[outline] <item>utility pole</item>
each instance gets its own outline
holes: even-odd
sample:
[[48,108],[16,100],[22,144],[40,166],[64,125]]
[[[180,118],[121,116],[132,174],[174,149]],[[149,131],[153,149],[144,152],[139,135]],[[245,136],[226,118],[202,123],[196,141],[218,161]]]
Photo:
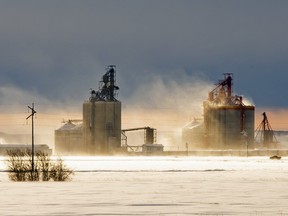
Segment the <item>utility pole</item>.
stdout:
[[35,170],[34,165],[34,114],[36,114],[36,111],[34,109],[34,103],[32,103],[32,107],[28,106],[28,107],[32,112],[26,119],[26,120],[30,118],[31,116],[32,118],[32,172],[36,171]]

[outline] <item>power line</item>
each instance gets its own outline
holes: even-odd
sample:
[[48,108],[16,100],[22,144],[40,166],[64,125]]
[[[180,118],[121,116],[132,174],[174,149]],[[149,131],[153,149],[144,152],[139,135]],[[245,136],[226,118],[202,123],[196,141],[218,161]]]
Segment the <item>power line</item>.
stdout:
[[32,107],[28,106],[28,107],[32,112],[26,119],[26,120],[30,118],[31,116],[32,118],[32,171],[34,174],[34,116],[36,113],[36,111],[34,109],[34,103],[32,103]]

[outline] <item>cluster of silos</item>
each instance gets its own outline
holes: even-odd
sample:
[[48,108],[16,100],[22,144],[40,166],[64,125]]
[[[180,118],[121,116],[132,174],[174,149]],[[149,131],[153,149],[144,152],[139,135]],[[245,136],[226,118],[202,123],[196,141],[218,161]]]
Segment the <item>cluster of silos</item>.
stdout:
[[233,95],[232,88],[232,74],[224,74],[224,80],[220,80],[216,88],[209,93],[208,100],[204,102],[204,117],[205,145],[209,148],[239,149],[246,148],[248,144],[253,143],[254,139],[254,117],[255,107],[251,105],[246,105],[244,104],[241,96]]
[[254,106],[221,106],[219,107],[215,106],[211,106],[206,104],[204,107],[204,113],[205,143],[207,147],[212,148],[220,148],[237,149],[246,148],[246,145],[253,143],[254,139]]
[[190,129],[188,126],[183,129],[184,142],[191,148],[220,149],[242,149],[247,148],[247,145],[251,145],[254,141],[254,117],[255,107],[252,105],[245,105],[241,96],[233,95],[232,88],[233,74],[228,73],[224,75],[224,79],[219,81],[216,87],[209,93],[208,98],[203,104],[203,114],[204,118],[202,122]]
[[89,100],[83,103],[83,123],[76,126],[70,122],[67,123],[59,129],[55,131],[55,149],[57,154],[78,154],[93,155],[110,154],[120,150],[121,146],[121,102],[116,99],[116,92],[119,88],[115,84],[115,66],[111,65],[107,67],[107,69],[100,82],[99,91],[91,90]]

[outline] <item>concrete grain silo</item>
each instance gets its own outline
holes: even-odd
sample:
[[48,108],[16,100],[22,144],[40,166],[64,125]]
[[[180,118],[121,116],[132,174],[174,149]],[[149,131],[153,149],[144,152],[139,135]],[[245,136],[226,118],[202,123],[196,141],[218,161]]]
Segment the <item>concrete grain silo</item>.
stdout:
[[63,125],[63,126],[56,130],[55,131],[55,153],[61,155],[79,155],[86,154],[86,150],[83,147],[82,140],[83,142],[82,135],[82,124],[76,124],[75,125],[74,120],[70,120]]
[[83,143],[84,147],[88,153],[92,155],[103,154],[107,154],[115,152],[120,150],[121,146],[121,102],[115,99],[115,91],[119,89],[115,84],[115,66],[109,66],[106,73],[104,74],[100,83],[100,90],[96,92],[92,89],[91,94],[89,101],[84,102],[83,107]]
[[185,125],[182,129],[182,144],[188,149],[200,149],[204,147],[203,145],[204,143],[204,124],[202,119],[197,119],[195,118],[194,120]]
[[251,105],[245,105],[242,100],[242,96],[232,95],[232,74],[225,74],[224,80],[219,81],[219,83],[216,88],[209,93],[208,100],[204,102],[204,128],[205,146],[209,148],[216,149],[241,149],[246,148],[247,145],[253,143],[254,139],[254,117],[255,107]]

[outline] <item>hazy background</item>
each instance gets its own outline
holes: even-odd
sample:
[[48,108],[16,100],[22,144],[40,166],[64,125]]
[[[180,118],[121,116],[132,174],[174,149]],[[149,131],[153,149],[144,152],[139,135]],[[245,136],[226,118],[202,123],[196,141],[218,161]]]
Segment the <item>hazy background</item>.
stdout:
[[117,84],[120,88],[118,97],[123,103],[123,129],[137,126],[149,126],[164,130],[171,130],[182,126],[195,117],[202,117],[202,102],[218,80],[223,78],[222,73],[234,73],[234,92],[247,98],[256,105],[256,124],[261,123],[261,111],[266,111],[271,124],[277,129],[288,129],[288,123],[285,119],[288,113],[287,86],[288,50],[288,1],[284,0],[234,0],[127,0],[88,0],[76,1],[70,0],[52,1],[9,0],[0,2],[0,130],[9,133],[30,133],[32,123],[24,119],[29,115],[27,106],[34,102],[37,113],[36,132],[46,134],[52,141],[54,130],[60,126],[62,120],[82,118],[82,102],[89,98],[89,88],[96,89],[107,65],[113,64],[117,66]]

